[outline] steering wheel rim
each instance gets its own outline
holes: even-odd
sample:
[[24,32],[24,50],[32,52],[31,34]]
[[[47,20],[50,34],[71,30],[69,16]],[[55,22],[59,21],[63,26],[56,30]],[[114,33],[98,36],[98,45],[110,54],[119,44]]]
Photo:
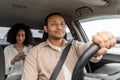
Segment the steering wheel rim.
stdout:
[[[83,73],[83,69],[84,67],[92,57],[100,48],[97,44],[93,43],[94,44],[91,44],[89,48],[86,50],[84,52],[78,60],[74,68],[72,76],[72,80],[83,80],[84,74]],[[120,38],[117,37],[116,39],[117,43],[120,43]]]

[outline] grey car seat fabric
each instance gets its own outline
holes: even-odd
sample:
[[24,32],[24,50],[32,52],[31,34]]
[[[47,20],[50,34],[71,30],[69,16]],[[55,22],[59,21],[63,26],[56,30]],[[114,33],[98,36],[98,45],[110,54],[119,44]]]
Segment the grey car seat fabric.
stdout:
[[3,50],[1,46],[0,47],[0,80],[5,80],[5,62]]
[[36,45],[42,42],[42,39],[40,38],[34,38],[35,43],[33,44]]
[[105,64],[105,65],[98,69],[93,73],[95,73],[108,74],[114,74],[118,72],[120,72],[120,63],[108,63],[110,64]]

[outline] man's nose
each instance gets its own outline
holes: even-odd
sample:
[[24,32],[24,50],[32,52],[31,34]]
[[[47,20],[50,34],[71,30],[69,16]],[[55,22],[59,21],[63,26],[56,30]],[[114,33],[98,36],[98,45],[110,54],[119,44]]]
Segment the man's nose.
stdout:
[[62,28],[62,25],[61,24],[57,24],[57,28],[60,28],[58,29]]

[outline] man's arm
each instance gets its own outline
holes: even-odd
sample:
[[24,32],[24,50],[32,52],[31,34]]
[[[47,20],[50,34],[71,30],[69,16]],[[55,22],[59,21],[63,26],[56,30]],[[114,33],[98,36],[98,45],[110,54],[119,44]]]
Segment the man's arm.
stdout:
[[23,71],[22,80],[37,80],[38,74],[37,67],[36,58],[32,55],[34,54],[28,53],[28,55],[27,55],[25,60],[24,67]]
[[[91,41],[86,43],[75,41],[74,41],[73,45],[74,43],[74,47],[76,44],[77,49],[76,49],[79,56],[81,56],[86,49],[94,42]],[[91,62],[95,62],[95,63],[100,61],[102,57],[102,55],[99,55],[95,54],[90,60]]]

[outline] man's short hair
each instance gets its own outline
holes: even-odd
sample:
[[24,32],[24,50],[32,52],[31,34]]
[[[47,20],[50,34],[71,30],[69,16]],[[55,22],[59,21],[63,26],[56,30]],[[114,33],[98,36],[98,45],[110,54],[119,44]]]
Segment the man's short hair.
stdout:
[[[64,21],[65,19],[64,15],[58,12],[53,12],[55,13],[51,13],[45,18],[45,22],[44,25],[47,26],[48,24],[48,20],[51,16],[55,15],[59,15],[59,16],[63,17]],[[66,21],[65,22],[66,24]]]

